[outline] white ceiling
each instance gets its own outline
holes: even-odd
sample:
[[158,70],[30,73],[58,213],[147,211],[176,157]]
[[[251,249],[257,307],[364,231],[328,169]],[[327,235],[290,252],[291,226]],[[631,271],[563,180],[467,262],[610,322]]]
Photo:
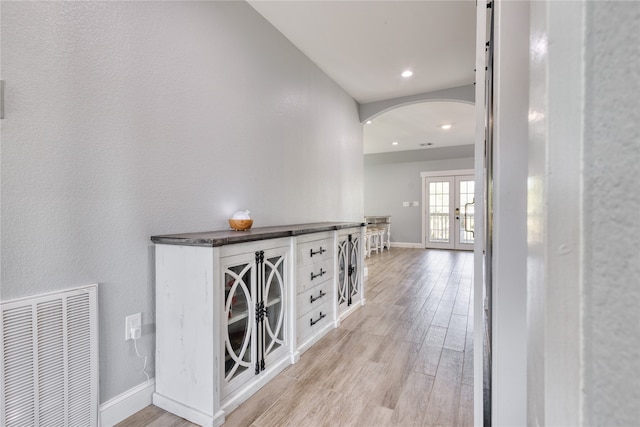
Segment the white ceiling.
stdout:
[[[250,0],[249,4],[263,16],[360,104],[441,90],[474,83],[475,41],[475,0],[423,1],[377,1],[373,0],[329,1],[272,1]],[[377,117],[372,124],[365,127],[365,153],[414,149],[420,149],[417,143],[422,141],[433,142],[435,146],[467,144],[473,143],[473,134],[469,137],[469,129],[473,127],[473,107],[467,104],[431,102],[416,104],[390,111]],[[455,125],[444,135],[437,127],[445,121]],[[415,74],[407,79],[399,75],[407,68]],[[391,146],[392,140],[398,140],[398,146]]]
[[[427,102],[399,107],[379,116],[364,127],[364,139],[366,143],[364,149],[364,154],[421,149],[459,145],[473,144],[475,131],[474,112],[474,105],[457,102]],[[441,129],[444,124],[452,125],[451,129]],[[397,141],[397,145],[391,144]]]

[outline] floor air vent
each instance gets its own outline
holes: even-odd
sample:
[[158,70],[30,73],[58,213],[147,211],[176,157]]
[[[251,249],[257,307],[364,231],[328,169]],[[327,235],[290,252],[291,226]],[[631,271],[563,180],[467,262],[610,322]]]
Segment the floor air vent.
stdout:
[[1,302],[1,334],[0,347],[2,358],[2,377],[0,381],[0,425],[4,427],[92,427],[98,425],[97,284],[61,292]]

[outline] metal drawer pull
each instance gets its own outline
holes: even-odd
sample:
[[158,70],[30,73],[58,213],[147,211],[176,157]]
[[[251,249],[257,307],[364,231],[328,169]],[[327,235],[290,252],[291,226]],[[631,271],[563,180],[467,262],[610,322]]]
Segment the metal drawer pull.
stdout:
[[310,255],[311,257],[316,254],[322,254],[327,251],[325,250],[327,249],[323,249],[321,246],[319,250],[319,251],[314,252],[313,249],[310,249]]
[[321,267],[320,272],[320,273],[314,275],[312,271],[310,274],[310,279],[313,280],[314,278],[323,276],[326,272]]
[[314,298],[312,294],[310,297],[310,303],[315,303],[313,302],[321,298],[327,294],[322,291],[321,289],[320,292],[318,296]]
[[325,317],[326,317],[326,314],[324,314],[321,312],[320,311],[320,315],[318,319],[314,321],[313,319],[310,319],[310,326],[312,326],[319,322],[319,321]]

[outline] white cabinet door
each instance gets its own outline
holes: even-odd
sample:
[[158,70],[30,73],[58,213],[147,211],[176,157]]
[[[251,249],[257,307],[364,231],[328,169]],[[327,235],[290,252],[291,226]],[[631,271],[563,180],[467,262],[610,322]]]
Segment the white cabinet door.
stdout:
[[229,394],[239,386],[252,379],[255,374],[257,329],[256,314],[255,310],[257,297],[256,292],[257,267],[255,255],[250,253],[230,257],[222,258],[221,263],[224,288],[223,315],[225,320],[222,324],[221,336],[222,340],[223,380],[223,397]]
[[223,398],[227,398],[242,385],[255,379],[270,367],[270,363],[286,356],[287,326],[285,312],[287,293],[287,246],[262,250],[257,245],[247,245],[249,252],[221,258],[221,269],[225,290],[222,335],[222,346],[221,355],[224,361]]
[[261,354],[260,363],[260,369],[264,371],[266,365],[286,349],[285,342],[286,333],[285,326],[286,288],[285,283],[286,271],[286,248],[265,250],[259,257],[264,259],[259,267],[262,276],[258,285],[260,306],[263,307],[263,321],[258,323],[259,341],[263,342],[259,349]]
[[361,300],[361,289],[362,285],[361,274],[361,230],[359,229],[347,234],[340,234],[338,238],[337,253],[337,298],[338,312],[340,316]]

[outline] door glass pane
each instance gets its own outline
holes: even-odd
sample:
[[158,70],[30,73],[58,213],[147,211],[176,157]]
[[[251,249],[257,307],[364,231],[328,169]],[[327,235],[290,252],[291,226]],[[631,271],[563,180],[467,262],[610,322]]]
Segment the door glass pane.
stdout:
[[269,258],[265,260],[265,291],[266,299],[265,304],[267,309],[266,313],[265,334],[265,354],[267,355],[284,344],[284,317],[282,307],[282,297],[284,293],[284,256]]
[[359,274],[358,269],[359,247],[359,239],[354,237],[353,236],[350,249],[351,253],[350,260],[350,265],[352,269],[350,276],[350,296],[353,297],[357,295],[359,291]]
[[474,181],[460,181],[459,192],[460,215],[459,228],[460,243],[472,244],[474,240]]
[[338,306],[347,302],[348,294],[348,249],[347,247],[348,241],[345,239],[338,242]]
[[449,181],[441,182],[429,182],[430,203],[428,212],[429,218],[429,233],[428,237],[430,243],[446,243],[450,242],[449,223],[449,212],[450,198]]
[[249,311],[251,296],[251,264],[243,264],[227,268],[225,275],[225,313],[227,320],[227,333],[225,339],[225,377],[228,381],[248,369],[251,363],[251,329]]

